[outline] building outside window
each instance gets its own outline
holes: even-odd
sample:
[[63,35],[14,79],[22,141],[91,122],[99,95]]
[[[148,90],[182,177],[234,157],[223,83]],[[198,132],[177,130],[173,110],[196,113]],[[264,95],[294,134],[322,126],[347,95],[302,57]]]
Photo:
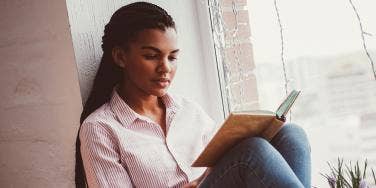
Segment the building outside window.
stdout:
[[294,106],[288,120],[301,125],[306,131],[310,139],[312,152],[312,186],[327,187],[326,179],[319,174],[330,172],[327,162],[336,163],[338,157],[353,161],[358,160],[362,162],[367,159],[371,167],[376,168],[376,82],[371,62],[376,60],[376,15],[373,9],[376,5],[376,1],[368,0],[359,1],[321,0],[312,1],[306,0],[276,1],[269,0],[215,0],[209,2],[215,45],[223,95],[223,103],[227,112],[243,110],[275,110],[286,95],[286,92],[296,89],[303,91]]

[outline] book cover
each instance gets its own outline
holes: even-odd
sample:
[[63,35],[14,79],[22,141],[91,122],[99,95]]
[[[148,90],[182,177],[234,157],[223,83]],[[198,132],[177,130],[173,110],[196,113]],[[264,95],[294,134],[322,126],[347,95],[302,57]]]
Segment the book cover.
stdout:
[[264,138],[269,141],[278,133],[284,123],[285,116],[293,104],[300,92],[300,91],[293,90],[289,95],[281,104],[278,108],[276,112],[266,111],[233,112],[229,115],[220,128],[210,141],[204,150],[194,162],[191,167],[213,167],[219,159],[231,148],[242,140],[254,136],[259,136]]

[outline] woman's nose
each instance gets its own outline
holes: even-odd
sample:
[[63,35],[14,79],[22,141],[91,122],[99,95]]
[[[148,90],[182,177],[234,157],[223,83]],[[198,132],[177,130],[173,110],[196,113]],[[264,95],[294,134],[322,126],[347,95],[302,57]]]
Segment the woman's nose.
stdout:
[[168,58],[163,58],[160,62],[158,69],[159,72],[163,72],[167,73],[171,71],[172,67],[170,66],[172,66]]

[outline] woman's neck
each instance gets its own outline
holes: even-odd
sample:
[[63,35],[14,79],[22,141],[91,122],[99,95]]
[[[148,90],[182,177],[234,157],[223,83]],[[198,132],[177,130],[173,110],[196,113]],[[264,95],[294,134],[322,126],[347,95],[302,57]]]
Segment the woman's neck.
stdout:
[[145,116],[154,115],[157,113],[160,113],[161,109],[163,109],[163,104],[157,96],[152,95],[148,95],[140,91],[138,92],[132,91],[128,89],[122,85],[118,88],[118,92],[121,97],[128,105],[131,108],[137,113],[141,115],[147,115]]

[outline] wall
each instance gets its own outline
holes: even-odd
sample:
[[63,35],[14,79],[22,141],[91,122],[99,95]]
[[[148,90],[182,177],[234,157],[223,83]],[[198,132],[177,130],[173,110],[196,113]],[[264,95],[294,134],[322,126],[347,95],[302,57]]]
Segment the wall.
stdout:
[[0,54],[1,58],[0,71],[0,126],[0,187],[73,187],[75,140],[81,108],[81,100],[79,90],[78,81],[67,15],[65,0],[34,0],[24,1],[2,0],[0,4]]
[[[208,16],[204,14],[208,9],[206,0],[150,0],[148,1],[159,5],[167,10],[173,17],[177,25],[179,40],[179,46],[181,50],[179,54],[178,67],[177,73],[173,84],[170,90],[173,93],[177,93],[193,99],[203,106],[203,107],[216,121],[220,121],[223,117],[221,105],[221,100],[219,92],[217,75],[215,61],[211,61],[207,56],[210,56],[209,47],[203,46],[210,43],[210,37],[201,35],[210,31],[210,20],[206,17],[199,17],[199,15]],[[106,1],[82,0],[67,0],[67,4],[75,53],[79,74],[80,85],[83,101],[85,101],[91,88],[92,82],[99,64],[102,55],[101,42],[104,26],[109,20],[113,12],[124,5],[133,2],[132,0],[114,0],[109,3]]]
[[[228,95],[229,111],[241,111],[258,110],[259,108],[257,84],[255,73],[255,67],[253,53],[253,47],[248,8],[247,7],[247,0],[213,0],[211,3],[211,9],[219,16],[213,16],[212,18],[214,23],[219,22],[217,23],[223,27],[223,30],[216,30],[214,34],[225,39],[219,45],[219,53],[223,56],[222,63],[225,76],[223,85],[227,88],[226,94]],[[220,9],[218,10],[216,6],[220,6]],[[218,5],[217,5],[213,2],[218,2]]]

